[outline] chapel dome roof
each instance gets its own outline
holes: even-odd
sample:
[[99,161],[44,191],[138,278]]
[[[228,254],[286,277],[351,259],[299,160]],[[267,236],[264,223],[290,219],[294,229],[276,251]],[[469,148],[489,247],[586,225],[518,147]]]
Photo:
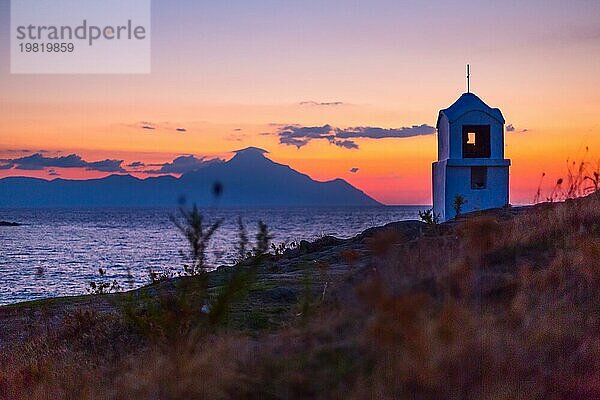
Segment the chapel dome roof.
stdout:
[[439,120],[442,115],[445,115],[451,124],[467,112],[474,111],[481,111],[488,114],[499,122],[503,124],[505,123],[504,117],[498,108],[492,108],[482,101],[479,97],[472,93],[463,93],[451,106],[439,112],[438,121],[439,126]]

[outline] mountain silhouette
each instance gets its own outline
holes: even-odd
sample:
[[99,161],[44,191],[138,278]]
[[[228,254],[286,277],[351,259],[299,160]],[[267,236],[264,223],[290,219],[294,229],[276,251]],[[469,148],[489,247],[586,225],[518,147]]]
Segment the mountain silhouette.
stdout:
[[373,206],[381,204],[342,179],[319,182],[285,165],[277,163],[265,157],[266,151],[255,147],[235,151],[235,156],[227,162],[211,163],[197,170],[183,174],[180,178],[167,176],[139,179],[130,175],[112,175],[101,179],[79,180],[55,179],[51,181],[37,178],[13,177],[0,179],[0,207],[128,207],[173,206],[183,197],[187,202],[205,206],[217,204],[221,206]]

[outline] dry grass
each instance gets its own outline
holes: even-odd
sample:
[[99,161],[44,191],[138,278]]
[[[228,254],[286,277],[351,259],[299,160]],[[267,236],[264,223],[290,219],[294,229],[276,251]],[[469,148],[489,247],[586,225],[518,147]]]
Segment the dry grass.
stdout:
[[542,174],[536,194],[534,198],[534,204],[544,200],[548,202],[564,201],[570,199],[574,199],[582,197],[598,192],[600,189],[600,160],[592,161],[586,161],[590,149],[586,146],[585,155],[582,161],[578,161],[566,159],[566,172],[564,176],[557,179],[551,191],[547,194],[543,194],[542,187],[546,173]]
[[68,317],[58,329],[32,336],[26,343],[4,354],[0,364],[0,393],[2,398],[65,399],[141,398],[158,399],[222,398],[427,399],[600,399],[600,197],[595,195],[562,203],[537,205],[509,219],[490,213],[445,225],[437,235],[425,235],[411,242],[390,234],[381,234],[371,244],[374,264],[363,270],[355,267],[352,278],[333,287],[328,301],[320,305],[309,318],[273,332],[249,336],[226,330],[190,334],[177,340],[147,342],[113,317],[82,312]]

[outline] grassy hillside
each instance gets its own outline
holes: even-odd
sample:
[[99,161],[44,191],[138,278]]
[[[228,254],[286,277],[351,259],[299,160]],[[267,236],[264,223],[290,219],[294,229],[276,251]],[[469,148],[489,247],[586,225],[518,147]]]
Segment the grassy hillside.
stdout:
[[14,399],[105,399],[275,398],[438,399],[591,399],[600,398],[600,196],[594,195],[562,203],[544,204],[519,210],[499,210],[469,216],[438,226],[408,223],[371,230],[347,242],[329,238],[275,255],[259,255],[234,268],[158,283],[134,293],[45,302],[0,308],[0,325],[12,334],[4,334],[0,364],[0,397]]

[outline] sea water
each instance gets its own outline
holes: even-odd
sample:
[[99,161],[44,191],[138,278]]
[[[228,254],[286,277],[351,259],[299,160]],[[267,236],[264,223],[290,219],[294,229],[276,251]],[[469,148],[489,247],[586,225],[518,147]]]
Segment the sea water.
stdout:
[[[137,209],[0,209],[0,220],[19,222],[23,226],[13,227],[0,227],[0,305],[49,297],[85,294],[91,281],[116,280],[123,288],[136,287],[149,283],[148,270],[160,271],[166,269],[181,271],[187,244],[170,217],[177,216],[177,210],[164,208]],[[258,221],[266,223],[276,245],[304,240],[314,240],[325,235],[349,238],[368,228],[396,221],[418,218],[418,211],[427,208],[423,206],[395,206],[391,207],[263,208],[225,209],[202,209],[207,224],[219,220],[223,221],[210,243],[207,256],[211,266],[231,264],[235,259],[238,240],[238,217],[243,219],[250,241],[250,247],[254,244]],[[102,279],[99,275],[99,268],[107,272]]]

